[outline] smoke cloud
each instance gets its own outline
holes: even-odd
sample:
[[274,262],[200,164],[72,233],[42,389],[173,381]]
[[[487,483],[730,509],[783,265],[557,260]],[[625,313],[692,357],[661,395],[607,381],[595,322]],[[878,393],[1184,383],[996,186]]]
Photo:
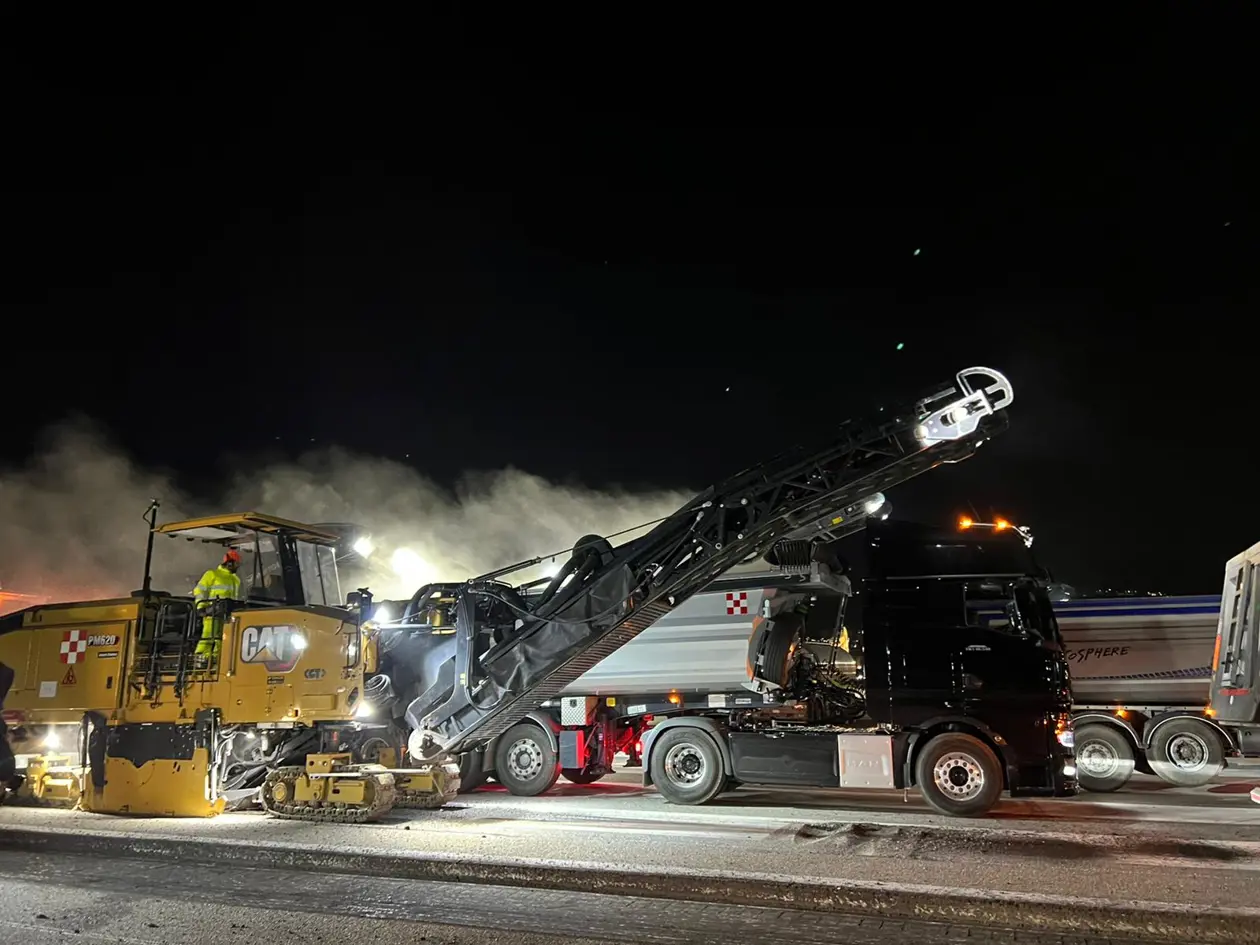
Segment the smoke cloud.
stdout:
[[[252,470],[217,496],[194,497],[179,491],[171,473],[140,467],[88,421],[73,421],[51,430],[41,451],[22,468],[0,470],[0,592],[49,600],[95,599],[127,595],[141,585],[147,531],[142,517],[153,497],[162,500],[160,522],[249,509],[310,523],[352,523],[366,529],[373,547],[366,571],[343,574],[343,593],[365,579],[379,599],[407,599],[421,584],[435,580],[458,580],[521,560],[567,548],[585,533],[610,535],[669,514],[693,495],[685,492],[609,493],[557,484],[518,470],[468,474],[451,493],[402,464],[333,448],[310,452],[293,462]],[[158,536],[154,552],[154,588],[188,594],[202,570],[218,562],[217,548]],[[517,583],[547,573],[549,562],[504,579]],[[28,605],[30,599],[0,596],[0,613]],[[617,544],[644,532],[640,528],[613,540]]]

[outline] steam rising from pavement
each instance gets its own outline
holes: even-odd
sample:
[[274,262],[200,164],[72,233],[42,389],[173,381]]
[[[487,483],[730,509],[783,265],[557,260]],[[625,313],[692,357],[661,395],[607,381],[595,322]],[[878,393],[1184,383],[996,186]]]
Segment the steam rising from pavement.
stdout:
[[[51,430],[46,448],[21,469],[0,470],[0,589],[55,600],[90,599],[126,595],[141,585],[146,536],[143,514],[153,496],[161,499],[160,521],[227,512],[259,511],[310,523],[338,522],[362,525],[371,538],[369,585],[379,599],[408,598],[421,584],[434,580],[457,580],[536,555],[567,548],[587,533],[611,534],[668,514],[691,497],[690,493],[613,494],[557,485],[518,470],[469,474],[452,495],[403,464],[333,449],[309,453],[296,462],[255,470],[231,483],[223,495],[197,498],[180,493],[167,473],[138,467],[88,423],[77,421]],[[213,546],[158,536],[154,554],[154,588],[187,594],[202,571],[219,560]],[[545,574],[549,563],[506,579],[517,582]],[[343,575],[343,595],[362,575]],[[0,613],[25,606],[0,599]],[[618,544],[643,532],[636,530],[613,541]]]

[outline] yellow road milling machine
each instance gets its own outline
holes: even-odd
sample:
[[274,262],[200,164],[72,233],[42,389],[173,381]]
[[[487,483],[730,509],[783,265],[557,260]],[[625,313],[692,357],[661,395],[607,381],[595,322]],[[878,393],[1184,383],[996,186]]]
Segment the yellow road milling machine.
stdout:
[[[737,784],[782,784],[787,769],[798,785],[903,789],[916,785],[937,810],[963,817],[985,813],[1004,789],[1022,797],[1074,794],[1068,666],[1040,572],[981,542],[907,523],[869,531],[862,632],[864,719],[853,719],[852,685],[817,666],[805,646],[806,615],[818,601],[821,632],[841,627],[853,587],[830,533],[865,499],[945,464],[963,462],[1006,426],[1014,389],[997,370],[972,366],[922,396],[837,425],[820,445],[790,448],[712,486],[635,540],[616,546],[599,536],[586,536],[544,588],[502,581],[536,558],[461,582],[421,587],[399,621],[370,627],[372,595],[361,589],[340,605],[333,532],[251,513],[157,526],[153,509],[144,590],[120,600],[29,607],[0,620],[0,700],[11,672],[5,710],[21,760],[8,782],[29,797],[74,796],[85,810],[209,815],[249,795],[275,816],[365,822],[396,804],[438,807],[460,787],[457,759],[499,744],[496,771],[518,763],[547,785],[561,768],[583,768],[590,744],[583,731],[556,730],[538,712],[586,672],[741,563],[763,559],[792,608],[765,611],[748,643],[749,697],[719,718],[696,715],[667,719],[649,733],[642,755],[648,778],[673,803],[703,803]],[[150,590],[154,534],[212,542],[239,556],[244,600],[197,600]],[[993,625],[967,623],[968,600],[1008,616]],[[955,692],[965,676],[1006,682],[980,694]],[[221,656],[200,641],[222,634]]]
[[[354,592],[342,604],[334,552],[338,536],[295,522],[250,511],[158,525],[156,501],[145,516],[150,528],[143,589],[125,598],[32,606],[0,618],[0,797],[12,802],[68,804],[94,812],[205,817],[255,801],[276,818],[335,822],[365,822],[395,807],[439,808],[459,791],[458,765],[448,760],[397,768],[405,754],[406,730],[363,717],[364,697],[378,673],[376,641],[363,625],[373,602],[367,589]],[[203,600],[151,589],[154,538],[160,536],[220,546],[202,565],[238,557],[240,586],[233,597]]]

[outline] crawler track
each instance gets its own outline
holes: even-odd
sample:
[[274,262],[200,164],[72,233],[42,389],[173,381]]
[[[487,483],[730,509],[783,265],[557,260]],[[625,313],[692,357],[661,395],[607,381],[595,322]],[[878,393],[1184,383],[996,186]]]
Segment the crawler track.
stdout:
[[[369,785],[370,800],[368,806],[361,807],[339,802],[309,803],[277,800],[276,796],[293,797],[297,781],[306,773],[302,766],[276,768],[267,775],[259,795],[262,807],[269,815],[280,819],[330,823],[366,823],[377,819],[395,806],[396,798],[394,776],[387,772],[362,774]],[[350,769],[346,774],[374,767],[364,765]]]

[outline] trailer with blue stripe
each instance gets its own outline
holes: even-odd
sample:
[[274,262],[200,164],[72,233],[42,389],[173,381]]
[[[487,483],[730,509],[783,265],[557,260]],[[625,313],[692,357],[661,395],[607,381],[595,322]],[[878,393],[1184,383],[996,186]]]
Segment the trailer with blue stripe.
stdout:
[[1126,783],[1135,771],[1152,773],[1175,785],[1207,784],[1241,748],[1234,732],[1214,722],[1206,712],[1213,650],[1220,610],[1220,595],[1207,596],[1092,599],[1056,603],[1055,611],[1069,660],[1074,707],[1075,750],[1081,785],[1092,791],[1114,791]]

